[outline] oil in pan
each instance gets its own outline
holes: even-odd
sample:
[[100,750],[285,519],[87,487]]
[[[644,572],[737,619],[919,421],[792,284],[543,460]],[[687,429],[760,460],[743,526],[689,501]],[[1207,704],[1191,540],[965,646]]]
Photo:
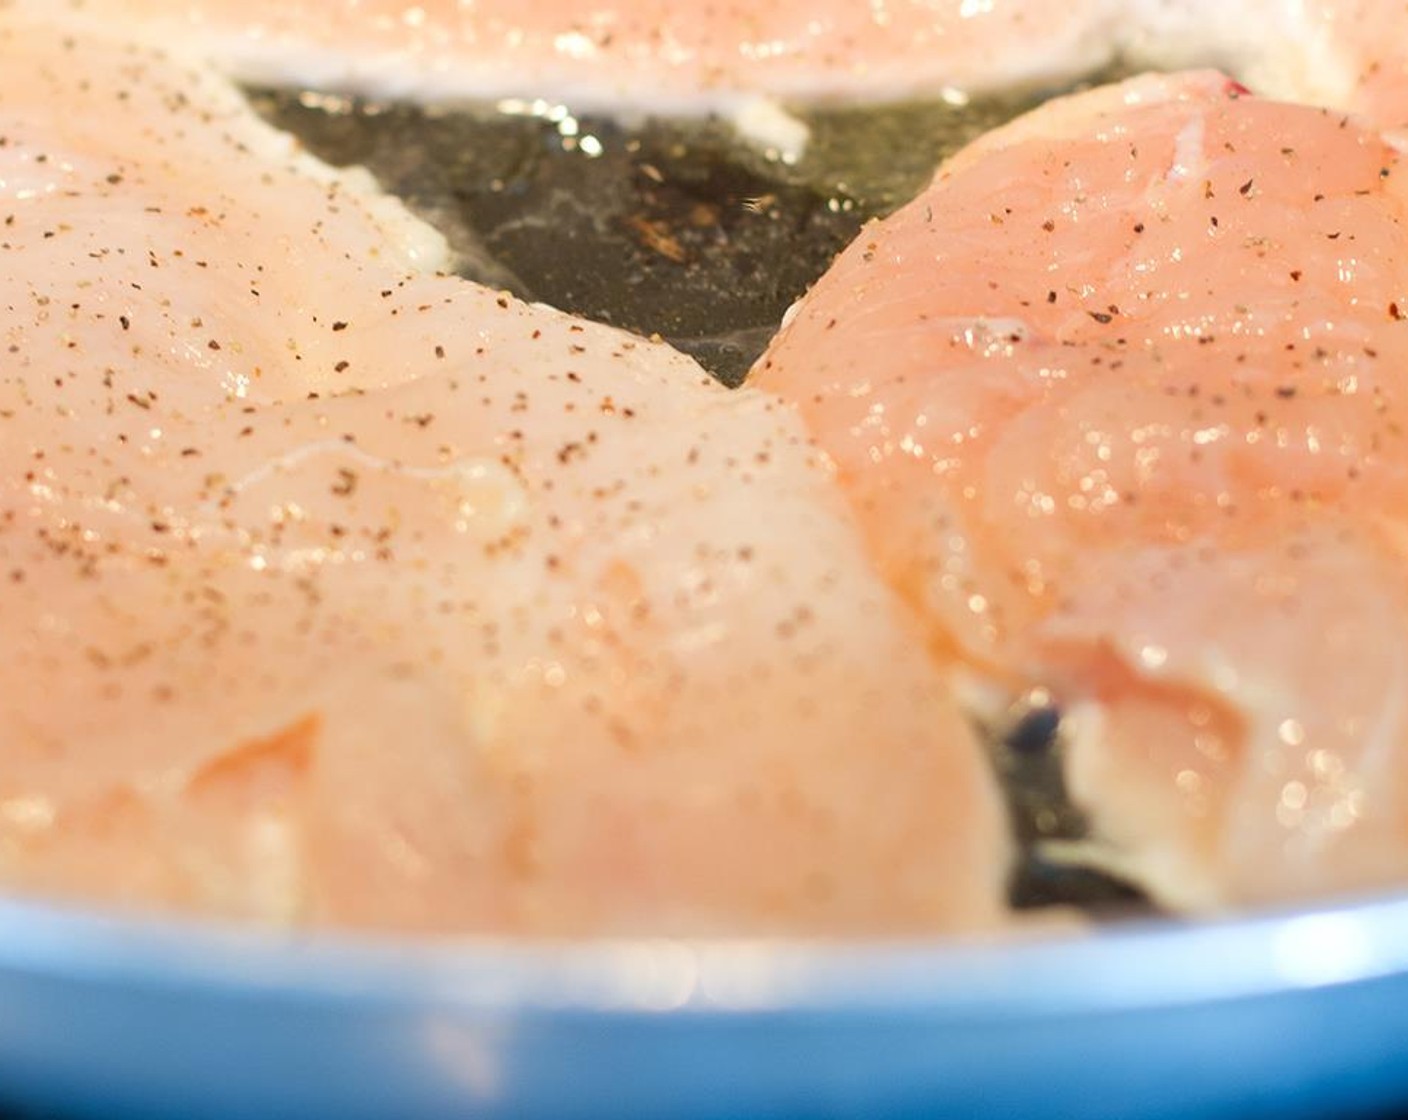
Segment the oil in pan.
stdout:
[[309,94],[256,92],[255,105],[277,126],[297,134],[314,154],[335,165],[359,164],[449,237],[465,276],[568,311],[649,335],[656,333],[696,357],[724,383],[737,384],[793,303],[869,218],[891,211],[919,189],[942,159],[968,140],[1031,105],[1031,98],[961,107],[943,103],[876,110],[843,110],[807,114],[812,139],[796,163],[741,142],[729,126],[713,122],[645,122],[636,127],[574,116],[564,107],[534,101],[497,108],[430,109]]

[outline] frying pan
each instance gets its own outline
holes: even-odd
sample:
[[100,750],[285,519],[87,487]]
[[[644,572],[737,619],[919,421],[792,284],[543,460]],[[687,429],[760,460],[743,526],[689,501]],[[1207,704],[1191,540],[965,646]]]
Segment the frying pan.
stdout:
[[611,942],[548,946],[478,942],[411,944],[340,938],[295,939],[192,925],[110,918],[21,903],[0,904],[0,1080],[8,1105],[97,1118],[204,1116],[226,1120],[291,1116],[415,1120],[456,1117],[572,1118],[905,1117],[1346,1116],[1408,1102],[1408,895],[1190,926],[1153,923],[999,945],[916,943],[840,947],[789,943]]
[[[1341,1116],[1408,1103],[1408,894],[1189,925],[1152,918],[990,944],[922,943],[867,944],[615,942],[538,945],[472,940],[415,943],[324,935],[285,935],[0,900],[0,1106],[81,1116],[431,1120],[442,1117],[588,1118],[1060,1116]],[[446,113],[266,91],[255,104],[330,161],[362,163],[447,231],[469,275],[623,326],[661,332],[735,384],[786,307],[866,219],[901,203],[956,144],[1028,103],[915,107],[868,117],[837,111],[812,117],[814,148],[800,163],[745,147],[715,130],[578,121],[559,106],[532,104],[494,113]],[[1026,743],[1001,757],[1024,841],[1054,820],[1058,835],[1079,835],[1080,823],[1051,788],[1057,743]],[[1055,901],[1087,903],[1101,891],[1058,879]]]

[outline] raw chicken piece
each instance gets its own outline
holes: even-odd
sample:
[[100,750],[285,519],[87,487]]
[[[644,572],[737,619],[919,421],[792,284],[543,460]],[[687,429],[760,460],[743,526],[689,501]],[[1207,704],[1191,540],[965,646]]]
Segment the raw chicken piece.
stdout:
[[1233,4],[1204,0],[1131,0],[1116,34],[1122,56],[1134,65],[1164,69],[1216,66],[1228,70],[1261,95],[1349,110],[1385,129],[1408,129],[1408,9],[1398,0],[1246,0]]
[[834,459],[882,570],[928,623],[930,643],[1005,698],[1049,688],[1067,711],[1070,790],[1091,815],[1101,860],[1137,877],[1168,903],[1195,907],[1310,894],[1408,879],[1408,290],[1408,172],[1391,146],[1337,114],[1255,99],[1216,73],[1144,78],[1052,103],[973,144],[942,168],[930,189],[891,219],[868,228],[803,301],[757,367],[752,384],[790,396]]
[[8,670],[0,697],[0,881],[23,892],[299,923],[490,933],[880,934],[977,928],[1000,921],[1007,846],[1001,808],[983,759],[904,613],[873,573],[827,469],[789,409],[759,391],[725,392],[675,352],[429,271],[444,258],[440,240],[359,178],[330,172],[253,118],[233,89],[145,50],[10,26],[0,30],[0,621]]
[[499,0],[243,0],[7,0],[12,12],[109,28],[214,61],[239,79],[421,99],[524,98],[565,102],[576,109],[688,114],[718,111],[736,114],[745,130],[786,139],[794,129],[759,101],[869,100],[968,94],[1080,78],[1114,62],[1164,68],[1214,65],[1229,69],[1264,94],[1369,113],[1384,125],[1408,126],[1408,12],[1400,0],[1082,0],[1057,6],[1038,0],[786,0],[764,4],[718,3],[684,4],[663,0],[597,0],[593,4]]
[[687,114],[744,108],[752,98],[845,99],[931,94],[945,87],[990,88],[1070,76],[1102,65],[1114,45],[1112,0],[1088,0],[1059,10],[1027,0],[852,0],[685,4],[670,0],[597,0],[592,4],[506,0],[246,0],[241,4],[209,0],[7,0],[16,13],[120,30],[211,60],[243,80],[427,99],[523,97],[561,100],[575,108]]

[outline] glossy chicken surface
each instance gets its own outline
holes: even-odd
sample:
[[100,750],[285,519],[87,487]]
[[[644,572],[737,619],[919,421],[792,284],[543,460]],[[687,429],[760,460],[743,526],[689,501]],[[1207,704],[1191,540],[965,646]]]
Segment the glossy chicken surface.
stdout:
[[889,934],[985,927],[999,920],[1007,849],[999,801],[982,756],[900,605],[872,571],[825,462],[791,412],[760,391],[726,392],[669,349],[442,275],[443,243],[360,177],[332,173],[255,119],[232,88],[141,48],[14,26],[0,29],[0,600],[8,665],[0,705],[0,882],[19,891],[283,922],[498,934],[685,933]]
[[1068,784],[1094,822],[1095,856],[1176,906],[1211,906],[1400,882],[1408,872],[1408,738],[1404,560],[1408,463],[1403,424],[1408,402],[1408,177],[1393,146],[1335,113],[1259,100],[1218,74],[1143,78],[1052,103],[977,142],[941,168],[931,188],[892,218],[869,228],[804,300],[757,368],[751,383],[789,395],[832,456],[881,569],[927,624],[930,646],[1002,697],[1048,689],[1068,713]]

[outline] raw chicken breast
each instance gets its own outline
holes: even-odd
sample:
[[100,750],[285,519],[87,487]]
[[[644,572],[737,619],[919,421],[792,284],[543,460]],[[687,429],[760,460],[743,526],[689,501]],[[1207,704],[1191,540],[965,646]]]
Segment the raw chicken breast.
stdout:
[[598,0],[594,4],[492,0],[243,0],[0,0],[0,11],[107,28],[213,61],[239,79],[425,100],[511,97],[559,101],[583,110],[690,114],[723,110],[763,136],[791,134],[775,113],[756,111],[757,100],[872,100],[976,93],[1080,78],[1112,63],[1167,68],[1214,65],[1229,69],[1262,93],[1369,113],[1385,125],[1408,126],[1408,14],[1400,0],[1253,0],[1235,4],[1205,0],[1080,0],[1058,6],[1035,0],[779,0],[765,4],[684,4],[661,0]]
[[881,568],[928,625],[930,643],[1003,698],[1048,689],[1067,712],[1068,784],[1093,821],[1096,859],[1136,877],[1167,903],[1198,908],[1408,880],[1408,313],[1408,170],[1386,142],[1338,114],[1255,99],[1216,73],[1142,78],[1052,103],[975,143],[942,168],[930,189],[891,219],[869,227],[804,300],[756,369],[752,384],[790,396],[833,457]]
[[1113,41],[1110,0],[1088,0],[1059,11],[1024,0],[904,0],[690,4],[664,0],[614,0],[589,4],[506,0],[251,0],[238,4],[215,0],[9,0],[10,9],[42,18],[115,29],[211,60],[243,80],[362,91],[418,99],[524,97],[562,100],[577,109],[622,109],[631,113],[690,113],[736,109],[751,98],[874,98],[938,92],[942,87],[989,88],[1062,77],[1099,66],[1110,57]]
[[1216,66],[1228,70],[1261,95],[1349,110],[1385,129],[1408,128],[1408,9],[1398,0],[1244,0],[1233,4],[1204,0],[1129,0],[1115,34],[1122,57],[1134,65],[1164,69]]
[[726,392],[671,350],[437,274],[444,245],[361,179],[327,171],[252,117],[234,90],[145,50],[10,26],[0,30],[0,621],[8,669],[0,699],[0,881],[19,891],[287,922],[493,933],[883,934],[976,928],[1000,919],[1007,852],[1003,815],[984,760],[903,611],[874,574],[827,468],[788,409],[760,391]]

